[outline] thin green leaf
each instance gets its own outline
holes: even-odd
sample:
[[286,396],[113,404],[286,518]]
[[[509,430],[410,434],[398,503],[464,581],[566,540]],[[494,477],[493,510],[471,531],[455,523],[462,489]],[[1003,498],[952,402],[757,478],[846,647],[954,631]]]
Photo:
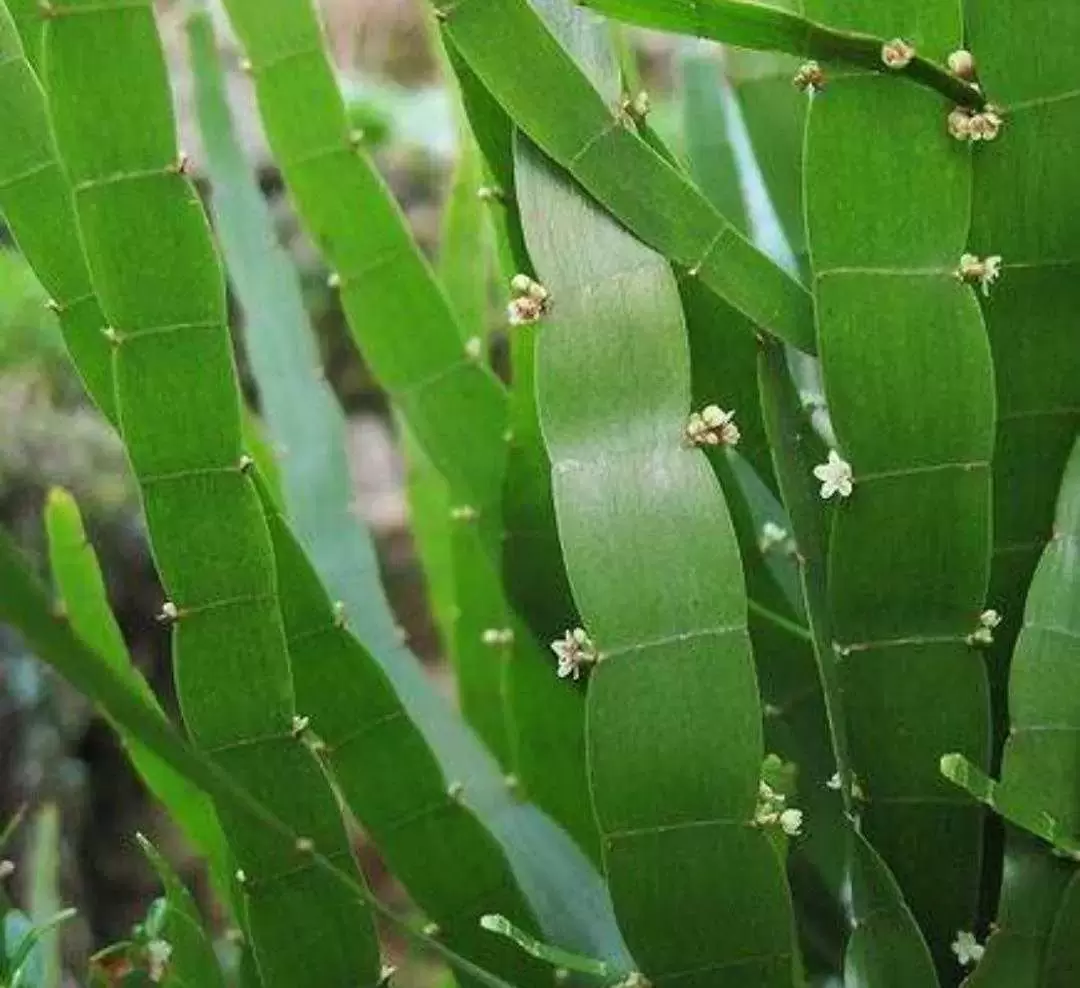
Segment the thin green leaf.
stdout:
[[[868,798],[862,816],[866,835],[893,871],[930,945],[943,978],[955,968],[949,946],[957,930],[972,928],[980,875],[983,814],[947,786],[936,771],[940,754],[958,749],[984,767],[989,762],[989,696],[982,656],[967,642],[985,606],[990,552],[990,471],[995,413],[990,352],[974,293],[954,275],[965,248],[971,207],[970,154],[944,130],[948,107],[931,93],[874,75],[836,78],[812,103],[806,135],[806,215],[817,305],[819,350],[838,451],[854,471],[854,493],[833,507],[828,557],[828,594],[854,767]],[[952,0],[854,11],[846,0],[814,0],[807,13],[844,19],[853,27],[905,38],[923,53],[943,59],[963,33],[958,7]],[[873,130],[872,142],[854,139]]]
[[544,943],[517,927],[501,914],[486,914],[480,917],[480,925],[483,929],[503,936],[511,940],[526,953],[566,971],[575,971],[600,977],[609,976],[609,968],[604,962],[582,957]]
[[47,988],[49,975],[48,942],[55,940],[57,928],[76,917],[77,911],[73,908],[66,908],[56,913],[43,921],[31,925],[14,945],[14,949],[8,961],[12,972],[10,988]]
[[810,299],[804,289],[760,254],[711,206],[692,184],[625,125],[618,93],[602,98],[524,0],[432,0],[452,43],[517,124],[556,163],[567,169],[580,184],[642,241],[699,276],[703,283],[758,326],[805,350],[814,350]]
[[[44,513],[51,571],[57,588],[60,607],[75,633],[119,674],[127,679],[144,701],[147,708],[165,721],[165,715],[148,684],[132,663],[120,630],[109,606],[106,590],[94,551],[88,540],[75,500],[65,490],[53,489],[49,495]],[[212,805],[208,798],[186,779],[177,774],[137,740],[121,730],[121,738],[137,772],[191,841],[207,857],[219,889],[227,890],[229,870],[226,843]]]
[[[326,854],[346,866],[351,854],[339,808],[318,763],[292,739],[293,697],[275,586],[271,543],[242,458],[239,395],[226,321],[224,283],[201,205],[180,164],[165,64],[150,1],[111,7],[86,0],[53,10],[45,31],[46,86],[59,150],[75,192],[75,206],[93,285],[112,331],[114,383],[121,431],[140,490],[156,562],[169,596],[178,697],[191,738]],[[246,875],[249,930],[266,985],[375,980],[380,960],[369,909],[309,865],[301,846],[284,858],[282,844],[216,807],[234,858]],[[110,60],[86,59],[86,52],[108,49]]]
[[[30,882],[29,911],[31,921],[35,926],[43,928],[60,912],[59,875],[60,863],[60,823],[58,807],[49,802],[38,811],[33,823],[29,861]],[[38,941],[40,957],[40,972],[35,981],[36,988],[59,988],[62,971],[59,937],[55,929],[48,929]]]
[[[720,489],[704,457],[684,445],[683,433],[691,401],[688,349],[675,280],[666,261],[633,238],[538,155],[528,184],[517,174],[527,245],[554,307],[538,339],[537,385],[541,419],[552,463],[555,506],[571,584],[587,630],[602,658],[590,674],[587,703],[590,780],[608,880],[623,931],[643,973],[653,982],[679,974],[695,985],[723,975],[759,985],[791,985],[793,976],[792,917],[781,863],[766,833],[752,827],[763,755],[761,712],[746,626],[746,601],[735,537]],[[618,91],[617,65],[580,16],[569,21],[578,33],[566,35],[610,98]],[[476,3],[450,12],[450,30],[460,40],[463,25],[479,26]],[[713,730],[717,702],[724,704],[726,731]],[[639,727],[665,724],[660,734]],[[552,4],[566,24],[565,6]]]

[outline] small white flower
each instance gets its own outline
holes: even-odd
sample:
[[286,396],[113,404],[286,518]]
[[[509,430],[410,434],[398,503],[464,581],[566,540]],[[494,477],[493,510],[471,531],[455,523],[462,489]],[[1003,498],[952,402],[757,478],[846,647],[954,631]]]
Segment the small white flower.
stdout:
[[964,967],[973,966],[981,960],[985,952],[985,946],[979,943],[970,931],[958,931],[956,937],[950,946],[960,965]]
[[823,500],[827,500],[835,494],[839,494],[842,499],[850,496],[853,490],[853,475],[851,465],[834,450],[830,449],[827,462],[814,467],[813,471],[814,477],[821,481],[820,495]]
[[796,71],[792,80],[794,87],[803,92],[817,92],[823,90],[825,85],[825,75],[819,63],[815,61],[808,61],[801,64]]
[[466,340],[464,348],[466,356],[470,361],[477,362],[483,357],[484,341],[480,336],[473,336]]
[[974,632],[968,636],[968,643],[973,645],[988,646],[993,644],[994,640],[993,632],[1000,624],[1002,619],[1000,613],[993,609],[987,609],[980,614],[978,626]]
[[0,862],[0,881],[4,880],[13,875],[16,869],[15,863],[7,859],[2,859]]
[[725,411],[714,403],[697,412],[691,414],[685,427],[684,434],[690,445],[701,446],[737,445],[741,437],[740,431],[734,421],[735,410]]
[[839,771],[837,771],[825,782],[826,786],[829,790],[838,791],[841,789],[842,785],[841,776]]
[[561,678],[570,677],[577,681],[580,677],[582,668],[595,663],[598,659],[596,648],[584,629],[577,627],[564,633],[563,637],[552,642],[550,646],[558,660],[557,675]]
[[167,600],[163,603],[160,611],[157,616],[157,620],[163,623],[169,623],[174,622],[179,619],[180,614],[179,609],[175,603]]
[[971,127],[972,114],[967,108],[958,106],[951,111],[947,119],[948,133],[956,140],[964,142],[972,140]]
[[883,45],[881,55],[883,63],[888,69],[896,71],[906,68],[911,62],[915,55],[915,48],[902,39],[895,39]]
[[971,52],[965,49],[960,49],[953,52],[948,56],[947,63],[950,70],[955,75],[967,81],[973,80],[976,74],[974,57]]
[[517,274],[511,281],[511,290],[514,296],[508,305],[507,316],[511,326],[525,325],[538,321],[548,310],[550,297],[546,288],[525,274]]
[[491,646],[502,646],[512,644],[514,636],[512,628],[490,628],[484,630],[481,636],[481,640],[484,645]]
[[308,729],[310,725],[310,717],[297,715],[294,715],[292,719],[291,730],[293,737],[298,737],[304,734]]
[[999,135],[1004,122],[1000,110],[996,107],[988,105],[984,110],[971,116],[969,124],[969,139],[974,142],[980,141],[987,142],[995,140]]
[[980,285],[983,295],[989,298],[991,286],[1000,278],[1003,259],[1000,255],[993,255],[981,260],[977,255],[965,254],[961,257],[956,276],[967,283]]
[[149,979],[157,984],[163,980],[172,952],[172,946],[165,940],[158,938],[148,941],[146,951]]
[[803,822],[803,815],[802,811],[792,808],[786,808],[779,815],[779,822],[782,829],[785,834],[790,837],[800,836]]
[[787,552],[790,548],[790,536],[788,531],[781,526],[772,521],[768,521],[763,525],[759,541],[759,547],[762,553],[767,553],[778,547],[784,547]]

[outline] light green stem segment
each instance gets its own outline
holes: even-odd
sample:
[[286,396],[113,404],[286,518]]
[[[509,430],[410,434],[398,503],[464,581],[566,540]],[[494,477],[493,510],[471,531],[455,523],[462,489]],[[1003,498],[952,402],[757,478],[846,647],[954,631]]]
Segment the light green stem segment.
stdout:
[[[931,93],[878,75],[840,77],[812,102],[805,135],[806,219],[817,306],[819,352],[838,453],[854,470],[854,489],[849,499],[835,495],[828,550],[828,603],[838,655],[852,761],[867,798],[862,815],[864,832],[893,871],[925,934],[944,979],[955,963],[949,948],[957,929],[972,928],[980,877],[983,813],[944,783],[936,769],[941,753],[958,749],[983,767],[989,760],[989,697],[983,658],[967,641],[985,605],[990,551],[990,469],[995,413],[990,352],[974,293],[954,275],[966,246],[971,208],[970,150],[948,136],[944,118],[950,109]],[[852,5],[844,0],[808,0],[806,15],[906,40],[929,57],[944,58],[963,35],[955,0],[929,0],[919,5]],[[867,326],[873,326],[873,346],[867,346]],[[874,140],[854,139],[873,130]]]
[[268,139],[305,227],[330,264],[351,331],[364,356],[425,452],[451,485],[456,499],[481,511],[497,504],[504,462],[505,393],[491,371],[467,352],[450,306],[427,265],[387,187],[352,136],[337,83],[325,50],[323,35],[310,0],[281,0],[269,20],[262,0],[227,0],[225,6],[250,63],[261,117]]
[[[249,931],[267,988],[304,982],[316,985],[376,981],[380,963],[370,911],[311,864],[311,846],[358,876],[336,801],[318,762],[292,737],[293,692],[278,603],[269,535],[242,457],[239,396],[225,316],[224,284],[204,215],[178,156],[169,88],[151,3],[100,5],[91,1],[52,6],[45,33],[46,84],[58,147],[74,189],[76,212],[94,288],[111,329],[115,394],[122,433],[141,494],[155,559],[170,600],[166,616],[174,621],[174,665],[180,704],[190,737],[304,838],[286,844],[218,804],[218,813],[235,861],[243,872]],[[105,50],[112,55],[106,63],[85,54]]]
[[[55,304],[65,342],[90,395],[112,424],[116,424],[110,349],[102,331],[105,323],[92,288],[89,272],[82,252],[70,186],[63,172],[49,121],[45,95],[20,41],[15,22],[4,5],[0,3],[0,115],[10,136],[0,144],[0,211],[17,244]],[[17,12],[26,38],[40,40],[37,4],[20,3],[11,7]]]
[[808,352],[815,350],[811,298],[801,286],[755,250],[729,221],[720,215],[686,178],[639,137],[621,109],[621,98],[616,92],[601,96],[524,0],[430,0],[443,18],[443,28],[465,60],[525,134],[547,155],[568,172],[639,239],[692,273],[757,326]]
[[[688,347],[675,279],[665,259],[639,242],[534,150],[527,173],[518,161],[517,186],[527,242],[540,279],[550,291],[554,306],[538,338],[537,391],[544,436],[551,459],[555,508],[570,581],[586,629],[602,658],[589,675],[587,703],[589,774],[607,877],[623,932],[644,976],[655,982],[674,978],[689,986],[716,984],[727,978],[771,988],[790,987],[794,976],[791,909],[781,861],[767,834],[753,826],[763,755],[762,714],[746,626],[746,599],[737,543],[719,486],[704,456],[683,439],[691,399]],[[618,91],[617,69],[603,31],[561,2],[543,4],[549,21],[597,80],[609,99]],[[491,5],[467,3],[450,14],[449,27]],[[715,705],[723,702],[726,730],[715,731]]]
[[498,934],[511,940],[526,953],[566,971],[573,971],[605,978],[610,973],[608,965],[603,962],[580,956],[542,942],[519,928],[501,914],[486,914],[480,917],[480,926],[485,930]]
[[[695,35],[743,48],[781,52],[827,62],[837,62],[877,72],[892,71],[936,90],[956,104],[975,107],[983,106],[984,98],[976,87],[954,75],[941,64],[918,53],[900,71],[887,69],[882,57],[882,48],[892,37],[836,28],[772,4],[735,0],[575,0],[582,6],[642,27]],[[834,12],[838,23],[856,23],[858,19],[840,9]],[[806,9],[826,11],[811,2],[806,4]]]

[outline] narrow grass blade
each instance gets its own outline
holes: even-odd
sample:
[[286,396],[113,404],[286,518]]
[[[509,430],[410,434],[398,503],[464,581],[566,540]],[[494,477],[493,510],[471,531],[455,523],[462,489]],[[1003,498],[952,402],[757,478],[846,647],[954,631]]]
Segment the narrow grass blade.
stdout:
[[[19,39],[16,26],[6,8],[0,4],[0,114],[10,135],[0,146],[0,211],[20,250],[55,303],[65,342],[92,399],[113,424],[117,424],[108,343],[103,333],[105,323],[92,288],[80,241],[70,187],[62,170],[50,124],[44,92]],[[38,4],[12,6],[27,40],[41,37]]]
[[[133,666],[121,633],[108,603],[105,587],[94,551],[88,540],[75,500],[65,490],[53,489],[47,500],[45,518],[51,572],[58,592],[58,605],[76,634],[96,653],[105,659],[118,674],[126,678],[150,708],[164,721],[165,715],[146,681]],[[191,841],[207,858],[219,889],[228,890],[229,867],[226,843],[210,800],[186,779],[180,776],[136,739],[121,730],[121,738],[137,772]]]
[[146,964],[151,981],[178,988],[225,988],[225,981],[215,953],[212,941],[204,927],[195,902],[167,861],[145,837],[137,835],[137,842],[163,884],[164,897],[152,907],[143,930],[148,943],[143,944],[144,956],[139,959]]
[[[52,6],[45,33],[46,90],[61,156],[74,189],[76,210],[92,281],[112,332],[114,382],[121,430],[140,489],[155,560],[171,599],[165,616],[174,623],[174,664],[179,700],[191,739],[300,832],[304,841],[288,849],[219,805],[218,814],[235,860],[243,871],[251,938],[266,985],[376,980],[379,960],[370,911],[313,867],[304,849],[311,844],[346,868],[351,863],[350,848],[336,801],[319,764],[292,738],[293,693],[275,586],[271,544],[241,451],[240,401],[227,327],[223,279],[203,212],[178,155],[170,93],[151,3],[102,6],[91,1]],[[107,65],[85,55],[105,47],[112,53]]]
[[62,972],[60,941],[57,930],[48,928],[49,921],[60,912],[60,823],[58,807],[49,802],[39,810],[34,819],[30,853],[28,857],[30,872],[29,913],[32,924],[46,930],[37,943],[41,967],[39,976],[35,981],[35,988],[59,988]]
[[[932,94],[882,77],[863,75],[832,79],[827,94],[814,99],[809,116],[805,150],[807,226],[817,304],[819,348],[838,453],[854,470],[854,492],[833,507],[828,559],[829,597],[853,762],[868,799],[862,815],[866,835],[893,871],[930,944],[943,978],[956,963],[948,948],[957,930],[972,928],[980,877],[983,814],[946,785],[936,770],[940,754],[960,749],[978,765],[988,765],[990,716],[987,680],[981,652],[967,643],[985,606],[990,550],[990,471],[995,411],[989,346],[973,292],[954,275],[965,248],[972,203],[969,149],[948,137],[943,120],[949,108]],[[843,0],[814,0],[807,11],[822,18],[845,17],[853,27],[903,37],[924,54],[943,59],[963,32],[956,3],[932,0],[914,8],[851,11]],[[884,116],[891,122],[870,141],[852,141]],[[872,325],[874,347],[865,346]]]
[[[683,435],[691,401],[688,349],[675,279],[665,259],[638,242],[538,155],[528,186],[518,172],[518,189],[528,247],[554,307],[538,339],[537,385],[541,419],[552,463],[555,505],[570,581],[584,624],[601,657],[589,675],[587,736],[590,778],[607,877],[623,932],[644,975],[655,982],[677,974],[685,985],[713,983],[720,973],[751,984],[791,985],[794,971],[791,910],[781,861],[766,833],[746,824],[754,817],[763,755],[761,712],[746,626],[746,601],[736,541],[719,486],[701,453],[685,447]],[[582,16],[552,3],[568,41],[610,97],[617,93],[617,65]],[[449,15],[454,34],[458,17],[480,9],[468,4]],[[717,703],[723,703],[726,730],[714,731]],[[664,724],[661,736],[639,727]]]
[[[442,15],[443,29],[472,69],[518,125],[554,162],[568,170],[581,185],[643,242],[699,276],[704,284],[761,328],[807,351],[814,351],[811,303],[804,289],[760,254],[680,173],[645,143],[625,121],[619,94],[602,98],[524,0],[431,0]],[[546,98],[535,98],[539,86]]]
[[511,940],[524,952],[568,972],[572,971],[606,978],[611,973],[604,962],[582,957],[544,943],[531,936],[500,914],[486,914],[480,917],[480,925],[483,929],[503,936]]

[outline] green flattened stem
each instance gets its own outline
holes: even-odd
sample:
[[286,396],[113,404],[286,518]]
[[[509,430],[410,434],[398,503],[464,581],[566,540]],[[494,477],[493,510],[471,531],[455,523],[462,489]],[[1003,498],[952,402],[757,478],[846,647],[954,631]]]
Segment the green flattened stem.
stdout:
[[[805,3],[805,10],[854,29],[839,29],[789,10],[785,2],[760,3],[743,0],[576,0],[579,4],[626,22],[649,28],[696,35],[744,48],[769,50],[825,61],[835,61],[878,72],[886,71],[882,58],[882,47],[895,35],[876,35],[853,30],[863,26],[857,13],[851,13],[851,6],[834,9],[820,6],[812,0]],[[984,98],[975,87],[954,75],[939,63],[917,54],[901,71],[904,75],[943,94],[955,103],[981,107]]]
[[[225,317],[224,285],[205,217],[177,153],[167,77],[150,2],[105,6],[90,2],[51,6],[45,36],[47,86],[60,154],[74,189],[76,210],[92,281],[110,328],[116,397],[121,430],[140,489],[156,563],[170,599],[162,615],[174,624],[174,665],[181,708],[191,739],[302,836],[292,844],[260,830],[219,803],[217,810],[234,859],[242,871],[250,935],[266,985],[372,983],[378,978],[378,950],[369,910],[312,865],[313,849],[357,874],[337,805],[319,764],[292,736],[293,692],[278,603],[270,539],[241,454],[239,397]],[[91,54],[109,50],[107,63]]]
[[[317,509],[330,503],[328,492],[336,489],[341,450],[328,444],[341,413],[312,382],[299,318],[285,325],[273,310],[274,299],[294,315],[300,304],[287,296],[291,275],[275,264],[275,254],[266,252],[267,239],[259,240],[256,213],[266,212],[263,204],[254,200],[250,176],[229,148],[227,108],[213,97],[221,92],[200,79],[204,135],[211,172],[230,194],[222,197],[233,207],[218,214],[223,244],[238,288],[246,287],[241,299],[269,320],[255,345],[265,346],[281,379],[263,397],[280,403],[276,413],[289,428],[303,428],[318,439],[320,455],[316,460],[287,455],[281,462],[287,495],[306,498],[300,515],[312,525],[303,545],[327,590],[344,604],[351,630],[364,644],[349,647],[375,660],[390,681],[409,721],[437,760],[443,778],[462,783],[462,801],[496,840],[546,936],[562,945],[608,959],[620,971],[628,964],[602,883],[594,868],[555,825],[511,790],[491,756],[433,688],[414,656],[403,646],[374,564],[364,562],[374,553],[363,527],[342,529],[335,514]],[[322,703],[334,704],[335,690],[325,694],[305,694],[300,703],[304,715],[319,722]],[[370,797],[368,792],[343,792],[348,803]],[[288,422],[289,414],[303,420],[300,424]],[[344,678],[354,673],[351,665],[342,671]],[[196,27],[196,40],[209,42]]]
[[464,783],[447,779],[398,699],[387,677],[345,626],[347,614],[334,608],[288,527],[271,503],[264,502],[274,547],[299,710],[303,712],[295,725],[297,740],[319,752],[359,821],[417,904],[439,928],[439,938],[477,963],[520,985],[540,984],[542,967],[525,960],[513,948],[486,935],[479,926],[480,916],[494,909],[533,929],[535,921],[497,844],[464,804]]
[[[994,552],[991,603],[1003,616],[990,653],[1000,736],[1004,731],[1009,656],[1020,626],[1027,586],[1048,536],[1062,471],[1080,424],[1080,349],[1076,345],[1074,313],[1080,302],[1080,221],[1061,205],[1072,197],[1080,153],[1074,142],[1061,137],[1080,128],[1080,74],[1071,40],[1080,29],[1080,6],[1058,3],[1052,17],[1030,17],[1031,8],[1020,0],[965,0],[970,46],[981,83],[1006,122],[996,140],[974,148],[974,209],[969,249],[977,258],[996,257],[1000,263],[998,280],[981,296],[993,353],[999,415],[994,462]],[[1016,57],[1019,51],[1039,52],[1040,69],[1033,60]]]
[[[598,843],[585,776],[583,692],[565,690],[550,674],[556,660],[545,644],[561,629],[578,624],[559,545],[551,497],[550,466],[540,433],[534,391],[535,325],[521,325],[510,329],[511,376],[506,439],[506,469],[502,494],[501,577],[506,599],[501,622],[480,627],[469,643],[475,649],[476,635],[491,627],[513,631],[513,644],[483,658],[490,668],[492,654],[498,654],[503,674],[500,688],[509,761],[525,795],[561,823],[594,859],[598,857]],[[449,62],[455,70],[465,111],[489,172],[501,191],[497,198],[486,197],[485,207],[492,212],[503,248],[503,285],[508,285],[514,275],[534,273],[523,243],[517,200],[514,196],[516,162],[512,122],[448,43]],[[452,301],[455,293],[447,280]]]
[[[942,973],[954,970],[949,946],[958,929],[971,929],[979,883],[983,814],[947,785],[937,772],[940,754],[958,749],[984,768],[990,759],[988,686],[982,654],[968,643],[984,607],[990,555],[990,470],[995,412],[990,352],[975,296],[955,275],[966,244],[972,190],[969,150],[950,138],[944,121],[951,107],[934,94],[875,74],[832,79],[826,94],[813,98],[805,149],[807,227],[817,308],[819,350],[839,456],[853,471],[854,490],[824,483],[842,464],[823,470],[822,493],[834,501],[828,552],[828,603],[840,669],[852,763],[865,793],[864,832],[891,868],[925,934]],[[811,0],[806,14],[821,18],[842,17],[854,27],[905,39],[929,57],[944,58],[963,34],[956,3],[943,0],[885,10],[866,3],[855,10],[844,0]]]
[[[63,172],[50,125],[45,94],[29,60],[9,11],[0,3],[0,116],[5,122],[7,137],[0,146],[0,211],[14,239],[55,304],[65,342],[92,399],[112,423],[116,424],[110,349],[102,331],[106,324],[96,300],[81,247],[70,186]],[[40,11],[21,3],[10,5],[27,40],[40,37]]]
[[[808,810],[808,856],[829,881],[838,860],[845,882],[850,882],[850,895],[841,894],[850,931],[844,950],[844,985],[850,987],[891,983],[936,988],[937,978],[927,944],[887,864],[862,835],[858,826],[860,787],[856,788],[839,666],[832,642],[826,584],[826,535],[824,511],[811,474],[811,454],[817,449],[813,434],[797,401],[782,350],[775,344],[765,347],[758,365],[764,417],[780,485],[798,548],[799,568],[827,718],[831,752],[835,759],[836,777],[826,785],[839,791],[831,806],[802,794]],[[810,780],[817,785],[820,798],[822,780]]]
[[[1010,821],[1053,845],[1058,854],[1075,860],[1080,854],[1080,706],[1077,699],[1080,659],[1080,444],[1076,443],[1065,471],[1051,540],[1044,550],[1029,590],[1023,625],[1013,653],[1009,687],[1010,732],[1004,746],[1000,782],[996,782],[955,756],[943,759],[942,769],[946,776]],[[1074,907],[1062,893],[1070,870],[1045,847],[1036,850],[1022,834],[1009,832],[997,928],[989,943],[976,985],[1021,987],[1051,984],[1051,953],[1044,950],[1052,935],[1062,941],[1051,924],[1075,924]]]
[[703,283],[759,327],[808,352],[814,349],[811,302],[804,289],[752,247],[731,223],[678,171],[637,135],[621,107],[621,96],[602,98],[525,0],[432,0],[452,44],[516,123],[545,154],[572,174],[582,186],[643,242],[700,277]]
[[[164,721],[165,715],[145,680],[133,666],[121,633],[108,603],[105,587],[94,551],[89,542],[75,501],[66,491],[57,489],[50,492],[46,506],[45,519],[51,572],[58,592],[58,605],[76,634],[92,649],[110,663],[117,673],[126,677],[152,710]],[[132,763],[155,797],[159,799],[185,834],[208,859],[220,890],[229,888],[228,856],[225,840],[210,800],[186,779],[178,774],[135,738],[121,730],[121,736]]]
[[[689,985],[738,983],[788,987],[794,975],[791,910],[781,860],[766,832],[753,826],[763,754],[761,711],[746,625],[746,601],[736,540],[721,491],[705,458],[683,440],[691,400],[688,349],[675,279],[667,263],[603,213],[562,174],[538,157],[527,184],[519,168],[518,190],[529,251],[553,302],[538,341],[537,384],[541,420],[552,463],[556,513],[573,594],[600,660],[588,671],[587,734],[590,780],[607,878],[623,933],[646,978]],[[609,94],[618,86],[615,60],[589,33],[597,26],[573,20],[575,48]],[[468,4],[451,14],[477,12],[481,5]]]
[[227,0],[225,6],[250,62],[262,123],[302,221],[331,266],[350,328],[362,352],[414,436],[463,501],[479,509],[497,503],[504,461],[505,396],[496,378],[482,361],[471,359],[462,342],[453,311],[416,245],[389,191],[351,133],[343,103],[325,48],[322,32],[310,0],[283,0],[268,19],[262,0]]

